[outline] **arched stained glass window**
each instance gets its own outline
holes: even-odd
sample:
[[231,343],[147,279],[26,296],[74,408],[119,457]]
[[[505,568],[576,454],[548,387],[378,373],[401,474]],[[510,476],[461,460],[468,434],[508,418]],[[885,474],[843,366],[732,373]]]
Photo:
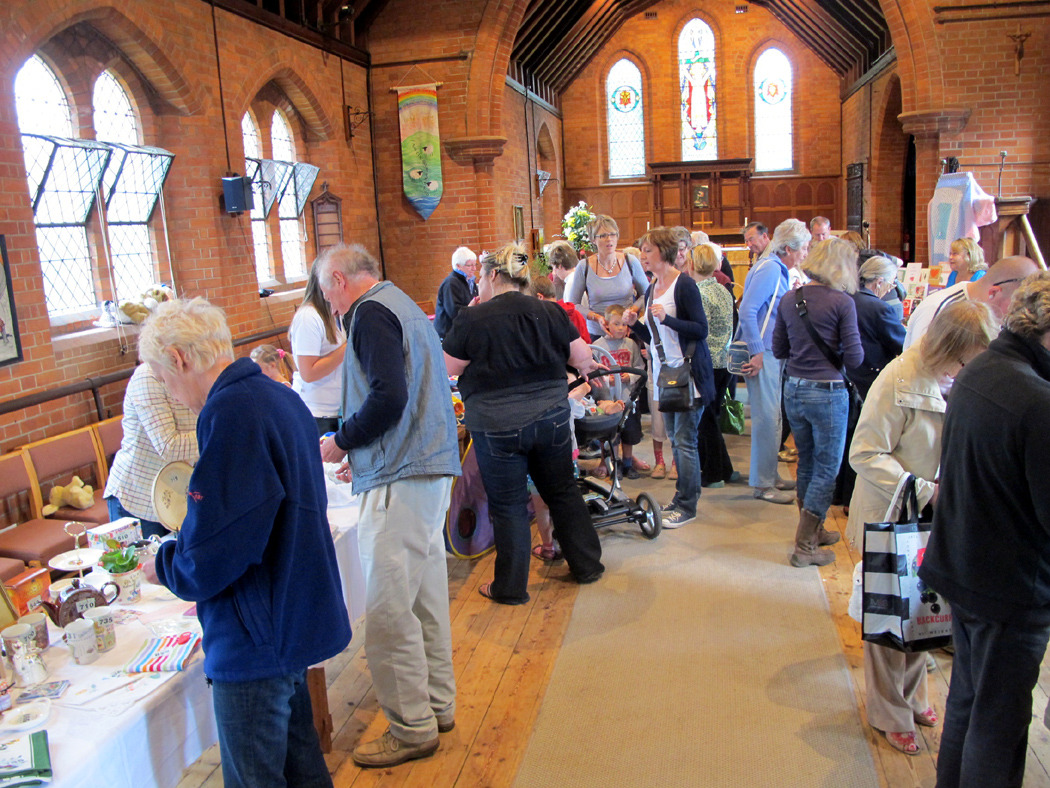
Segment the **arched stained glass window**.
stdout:
[[679,37],[678,46],[682,131],[682,160],[712,160],[718,157],[717,146],[716,77],[714,33],[708,24],[699,19],[693,19],[685,25]]
[[790,61],[780,50],[773,48],[765,51],[757,60],[754,73],[755,109],[755,170],[764,171],[789,170],[793,168],[792,101],[792,69]]
[[254,206],[249,212],[257,276],[258,282],[269,281],[272,277],[269,250],[269,244],[263,210],[263,199],[259,169],[259,161],[262,157],[261,143],[257,127],[249,112],[245,112],[241,121],[243,146],[246,159],[245,164],[245,174],[252,179]]
[[[286,279],[305,277],[305,246],[299,223],[293,170],[289,169],[278,206],[278,211],[283,265]],[[296,162],[294,143],[290,129],[282,114],[274,110],[271,126],[271,134],[273,157],[276,161]]]
[[623,178],[645,175],[645,147],[641,73],[634,63],[625,58],[616,62],[609,71],[606,82],[609,178]]

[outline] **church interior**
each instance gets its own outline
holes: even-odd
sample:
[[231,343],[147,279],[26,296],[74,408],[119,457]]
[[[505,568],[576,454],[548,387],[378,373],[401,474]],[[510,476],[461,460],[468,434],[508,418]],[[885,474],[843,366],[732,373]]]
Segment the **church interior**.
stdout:
[[[226,311],[239,357],[263,341],[287,348],[287,331],[313,258],[332,242],[360,243],[380,260],[384,275],[426,308],[447,274],[451,252],[462,244],[480,253],[520,239],[533,255],[561,235],[565,212],[582,201],[619,222],[622,247],[656,225],[684,225],[729,245],[741,244],[744,223],[827,216],[834,231],[857,230],[869,245],[911,262],[929,262],[928,204],[950,157],[1000,203],[1000,222],[981,231],[985,250],[1026,249],[1050,239],[1050,109],[1044,80],[1050,72],[1049,0],[936,4],[930,0],[444,0],[439,5],[410,0],[8,0],[0,10],[0,238],[3,253],[0,364],[0,454],[120,415],[127,380],[137,363],[137,324],[113,319],[112,308],[165,284],[182,297],[203,296]],[[439,142],[410,169],[399,105],[415,88],[436,94]],[[423,771],[384,784],[510,785],[515,776],[490,763],[462,776]],[[363,658],[355,652],[330,673],[329,702],[368,695]],[[905,768],[886,754],[872,785],[932,785],[932,765]],[[544,598],[550,661],[569,617],[575,589]],[[850,571],[821,570],[836,621],[843,619]],[[459,624],[479,654],[486,648],[480,603],[474,592]],[[503,724],[525,738],[538,707],[517,712],[506,704]],[[505,681],[545,682],[553,661],[535,673],[502,668]],[[355,735],[371,723],[366,704],[342,718]],[[453,593],[475,591],[476,575],[468,567],[453,577]],[[524,619],[487,630],[526,639],[532,626]],[[213,766],[188,777],[185,785],[217,785]],[[462,753],[498,761],[499,741]],[[498,686],[486,678],[469,696],[477,703]],[[858,641],[844,649],[856,678]],[[702,68],[684,69],[689,53],[703,53]],[[347,773],[338,785],[366,785],[368,779]],[[1041,750],[1050,765],[1050,739],[1040,725]],[[1018,239],[1013,220],[1023,216],[1029,232]],[[523,741],[509,763],[520,764]]]

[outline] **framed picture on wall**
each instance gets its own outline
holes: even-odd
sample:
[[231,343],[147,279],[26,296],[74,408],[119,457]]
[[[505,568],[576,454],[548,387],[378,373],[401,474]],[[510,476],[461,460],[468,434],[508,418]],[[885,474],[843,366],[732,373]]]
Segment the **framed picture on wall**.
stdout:
[[0,366],[18,362],[23,360],[18,329],[11,275],[5,240],[5,236],[0,235],[0,259],[2,263],[3,270],[0,276]]
[[693,192],[693,198],[692,207],[695,209],[710,209],[710,187],[705,184],[700,186],[695,186]]
[[514,239],[519,243],[524,242],[525,238],[524,213],[524,206],[513,206],[513,225]]

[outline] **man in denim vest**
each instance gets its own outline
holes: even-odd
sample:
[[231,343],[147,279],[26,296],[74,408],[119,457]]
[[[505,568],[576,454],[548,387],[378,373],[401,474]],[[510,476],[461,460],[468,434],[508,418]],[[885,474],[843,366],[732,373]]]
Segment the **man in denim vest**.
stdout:
[[384,767],[431,755],[439,745],[438,733],[454,728],[455,697],[443,528],[453,477],[460,474],[456,425],[440,342],[427,317],[411,299],[390,282],[380,280],[379,262],[360,245],[339,245],[326,250],[318,262],[318,280],[327,301],[344,322],[350,348],[344,358],[343,425],[334,436],[323,439],[320,451],[325,462],[348,461],[341,473],[352,480],[354,493],[360,496],[358,536],[366,589],[366,651],[379,703],[390,728],[377,740],[357,745],[352,757],[359,766]]

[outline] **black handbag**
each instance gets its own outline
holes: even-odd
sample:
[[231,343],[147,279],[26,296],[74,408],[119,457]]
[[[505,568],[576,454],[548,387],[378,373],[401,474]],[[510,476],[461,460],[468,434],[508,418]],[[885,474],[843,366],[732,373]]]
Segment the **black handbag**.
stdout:
[[849,412],[859,414],[863,401],[856,386],[849,378],[845,370],[842,358],[827,345],[814,328],[809,318],[807,305],[802,292],[803,288],[798,288],[795,292],[795,303],[796,311],[816,346],[830,363],[839,371],[842,376],[849,395]]
[[694,409],[693,384],[691,362],[696,346],[696,341],[690,343],[681,364],[673,367],[667,364],[659,332],[650,312],[649,319],[654,345],[660,360],[660,371],[657,377],[658,399],[658,411],[663,412],[684,412]]

